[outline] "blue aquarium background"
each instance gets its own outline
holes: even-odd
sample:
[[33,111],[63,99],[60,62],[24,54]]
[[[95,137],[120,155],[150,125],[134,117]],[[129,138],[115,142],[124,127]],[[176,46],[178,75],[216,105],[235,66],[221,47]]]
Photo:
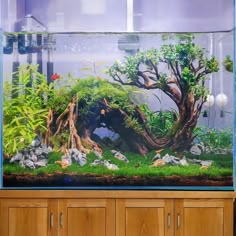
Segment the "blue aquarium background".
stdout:
[[192,1],[182,0],[177,3],[170,1],[161,1],[123,0],[73,1],[69,4],[59,0],[47,1],[39,1],[25,0],[20,3],[16,0],[0,2],[1,11],[0,20],[2,53],[0,59],[2,105],[1,140],[2,147],[1,188],[46,188],[151,189],[186,189],[233,190],[234,162],[233,154],[234,118],[234,30],[233,13],[234,3],[230,0]]

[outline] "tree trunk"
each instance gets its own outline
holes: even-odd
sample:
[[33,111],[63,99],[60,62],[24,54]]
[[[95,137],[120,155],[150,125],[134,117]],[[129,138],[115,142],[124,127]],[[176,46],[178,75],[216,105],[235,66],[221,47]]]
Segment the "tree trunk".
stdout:
[[179,117],[175,124],[174,125],[172,132],[172,138],[171,149],[179,151],[183,150],[190,146],[194,138],[192,134],[194,129],[196,126],[199,115],[200,114],[201,106],[196,108],[195,107],[194,97],[192,93],[189,93],[184,101],[178,105],[179,113]]
[[102,154],[101,146],[91,139],[91,137],[96,128],[105,127],[118,134],[120,137],[127,145],[131,151],[136,152],[142,155],[146,155],[150,151],[161,149],[167,147],[173,150],[182,150],[189,146],[193,139],[192,134],[193,130],[196,126],[199,114],[199,110],[195,109],[193,95],[189,94],[185,101],[178,105],[179,111],[179,115],[178,119],[174,125],[171,134],[161,138],[157,138],[150,130],[147,126],[147,122],[144,114],[138,107],[134,105],[134,110],[131,116],[137,120],[142,129],[138,130],[133,127],[128,127],[125,121],[130,117],[130,114],[120,108],[111,108],[105,98],[103,101],[97,101],[97,104],[88,111],[86,115],[80,116],[76,113],[77,102],[75,98],[70,102],[64,112],[61,113],[53,123],[53,114],[50,112],[48,127],[54,127],[54,132],[49,128],[47,139],[48,136],[57,135],[65,130],[69,131],[70,136],[68,142],[68,148],[76,148],[84,152],[88,152],[89,150],[93,150]]

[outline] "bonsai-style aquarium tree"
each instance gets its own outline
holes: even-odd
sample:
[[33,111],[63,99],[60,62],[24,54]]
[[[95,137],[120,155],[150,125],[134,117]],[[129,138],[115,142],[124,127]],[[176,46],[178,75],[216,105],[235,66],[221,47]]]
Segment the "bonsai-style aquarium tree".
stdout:
[[[139,138],[144,145],[140,153],[145,154],[148,150],[157,149],[168,147],[174,150],[182,150],[190,145],[194,139],[193,132],[196,125],[204,103],[209,92],[205,85],[207,79],[207,75],[218,71],[218,62],[213,55],[209,60],[205,55],[205,50],[194,44],[192,35],[179,36],[179,41],[175,44],[168,44],[164,45],[158,50],[154,48],[147,51],[140,51],[134,56],[128,56],[124,62],[117,61],[109,70],[109,74],[113,77],[114,81],[124,85],[134,86],[146,90],[162,90],[176,105],[179,111],[174,114],[175,118],[174,124],[168,132],[164,136],[160,137],[156,136],[153,133],[142,131]],[[138,110],[139,116],[143,118],[142,122],[143,126],[146,123],[145,112]],[[168,69],[165,74],[160,69],[164,63]]]

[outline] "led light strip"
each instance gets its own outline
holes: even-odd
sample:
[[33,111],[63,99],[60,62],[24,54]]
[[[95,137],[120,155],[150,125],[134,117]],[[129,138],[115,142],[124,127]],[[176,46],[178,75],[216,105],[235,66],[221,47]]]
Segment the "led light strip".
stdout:
[[127,0],[127,32],[134,32],[133,21],[133,0]]

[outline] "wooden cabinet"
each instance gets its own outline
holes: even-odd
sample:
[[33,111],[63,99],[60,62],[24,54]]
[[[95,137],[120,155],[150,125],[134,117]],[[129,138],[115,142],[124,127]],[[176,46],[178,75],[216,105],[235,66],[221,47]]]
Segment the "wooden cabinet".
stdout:
[[59,200],[59,236],[91,236],[95,235],[108,236],[115,236],[115,200],[111,199],[68,199],[64,200]]
[[191,199],[184,199],[180,200],[175,200],[175,219],[176,217],[175,225],[176,231],[175,236],[200,236],[233,236],[233,201],[229,199],[203,199],[199,200]]
[[208,192],[207,194],[203,192],[193,192],[135,191],[41,191],[3,191],[0,191],[0,236],[95,236],[194,236],[233,236],[233,194]]
[[119,199],[116,204],[117,208],[116,212],[117,220],[116,236],[200,236],[233,236],[233,203],[232,199],[191,199],[171,200],[149,199]]
[[46,199],[7,199],[5,200],[1,200],[0,205],[1,209],[0,214],[0,235],[3,236],[33,236],[31,235],[38,236],[56,236],[57,232],[53,228],[53,224],[52,219],[56,212],[56,206],[54,201]]
[[173,202],[172,200],[150,199],[118,199],[116,206],[116,214],[117,218],[116,225],[116,236],[173,236],[173,226],[172,228],[171,223],[173,216]]
[[175,219],[176,217],[175,225],[176,231],[175,236],[200,236],[233,236],[233,201],[229,199],[203,199],[199,200],[191,199],[183,199],[181,200],[176,200],[175,205]]
[[0,235],[3,236],[61,236],[90,236],[94,235],[109,236],[115,236],[115,200],[109,199],[72,199],[56,200],[20,199],[22,200],[14,199],[8,199],[6,200],[1,200],[0,223]]

